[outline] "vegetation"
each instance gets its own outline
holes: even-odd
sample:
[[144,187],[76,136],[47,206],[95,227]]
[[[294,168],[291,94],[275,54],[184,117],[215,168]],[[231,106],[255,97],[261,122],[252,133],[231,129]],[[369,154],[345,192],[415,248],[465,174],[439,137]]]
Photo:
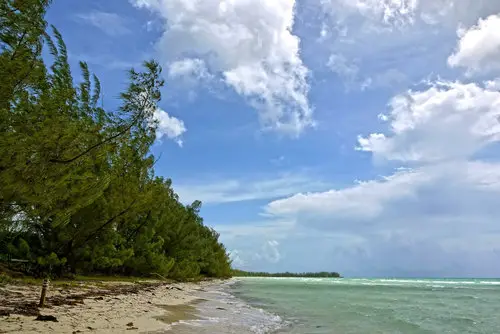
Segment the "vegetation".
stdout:
[[249,272],[236,269],[232,271],[232,276],[245,277],[324,277],[337,278],[341,277],[339,273],[333,272],[317,272],[295,273],[286,272],[284,273],[277,273],[255,272]]
[[[155,140],[157,125],[154,114],[161,96],[160,89],[163,85],[160,66],[154,61],[145,62],[142,71],[130,70],[128,88],[120,95],[121,105],[117,111],[104,110],[101,101],[100,82],[84,62],[80,62],[81,78],[75,85],[68,61],[68,54],[62,36],[55,27],[48,29],[44,17],[51,0],[2,0],[0,5],[0,255],[6,260],[13,258],[27,260],[18,264],[22,270],[35,276],[49,275],[56,276],[83,274],[127,275],[143,276],[155,274],[175,279],[189,279],[201,276],[225,277],[230,275],[230,260],[215,231],[204,225],[199,213],[202,202],[183,205],[171,186],[171,180],[154,175],[155,157],[149,152]],[[53,56],[49,64],[42,57],[44,48]]]

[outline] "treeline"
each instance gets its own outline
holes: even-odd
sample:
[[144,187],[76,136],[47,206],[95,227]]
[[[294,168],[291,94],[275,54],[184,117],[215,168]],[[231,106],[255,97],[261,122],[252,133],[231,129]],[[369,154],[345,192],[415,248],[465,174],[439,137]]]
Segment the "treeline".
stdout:
[[312,277],[310,278],[319,277],[324,277],[337,278],[341,277],[339,273],[335,272],[316,272],[294,273],[289,272],[279,273],[255,272],[249,272],[235,269],[231,271],[233,276],[242,277]]
[[[68,62],[68,53],[62,37],[56,28],[48,29],[44,16],[50,0],[2,0],[0,6],[0,253],[5,258],[28,259],[30,274],[59,276],[74,273],[94,274],[145,275],[157,274],[176,279],[187,279],[201,276],[224,277],[231,275],[229,258],[215,231],[204,225],[199,213],[201,201],[184,206],[172,188],[171,181],[154,175],[155,158],[149,151],[156,137],[157,123],[154,116],[163,83],[160,66],[154,61],[146,62],[142,71],[130,70],[128,88],[120,94],[121,105],[118,110],[107,111],[102,107],[100,82],[84,62],[80,62],[81,76],[75,84]],[[47,64],[42,57],[42,50],[50,52],[52,59]]]

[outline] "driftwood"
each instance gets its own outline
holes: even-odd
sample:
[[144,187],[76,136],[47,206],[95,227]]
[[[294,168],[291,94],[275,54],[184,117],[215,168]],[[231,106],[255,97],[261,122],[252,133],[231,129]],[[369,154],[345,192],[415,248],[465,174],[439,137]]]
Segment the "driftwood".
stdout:
[[39,321],[47,321],[58,322],[58,321],[56,317],[51,315],[38,315],[36,319],[34,320]]

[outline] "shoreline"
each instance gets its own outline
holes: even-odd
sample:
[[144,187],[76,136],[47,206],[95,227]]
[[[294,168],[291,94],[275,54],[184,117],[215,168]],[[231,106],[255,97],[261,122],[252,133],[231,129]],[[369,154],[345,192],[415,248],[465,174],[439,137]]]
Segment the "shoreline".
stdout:
[[166,283],[158,281],[146,281],[138,283],[116,282],[84,282],[73,284],[50,286],[47,296],[45,307],[39,309],[39,315],[50,315],[55,317],[58,321],[36,321],[38,310],[36,306],[40,293],[41,286],[19,285],[8,284],[0,287],[0,314],[11,314],[0,316],[0,333],[38,333],[42,332],[61,333],[121,333],[125,332],[138,333],[162,333],[172,329],[172,324],[182,321],[197,319],[197,310],[195,304],[200,298],[198,294],[211,286],[220,285],[223,280],[212,280],[193,283]]

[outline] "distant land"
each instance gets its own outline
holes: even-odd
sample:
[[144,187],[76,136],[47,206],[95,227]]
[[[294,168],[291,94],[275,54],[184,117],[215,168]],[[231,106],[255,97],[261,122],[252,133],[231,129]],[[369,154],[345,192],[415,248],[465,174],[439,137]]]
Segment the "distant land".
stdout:
[[232,274],[233,277],[323,277],[338,278],[342,276],[336,272],[316,272],[294,273],[289,272],[279,273],[255,272],[244,271],[235,269],[233,269]]

